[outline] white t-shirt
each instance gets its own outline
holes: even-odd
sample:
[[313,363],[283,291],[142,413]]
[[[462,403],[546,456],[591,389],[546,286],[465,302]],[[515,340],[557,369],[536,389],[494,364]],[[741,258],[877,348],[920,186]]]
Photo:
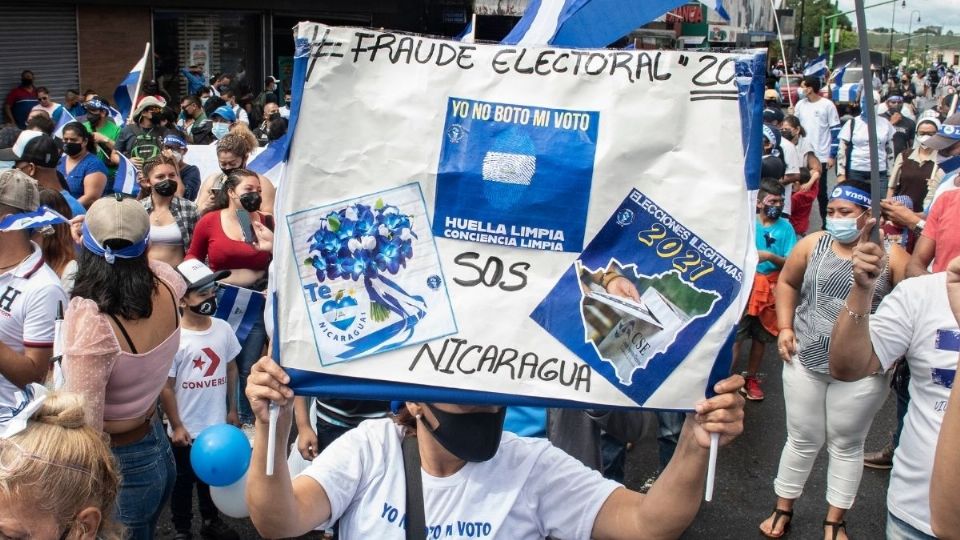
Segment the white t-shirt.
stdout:
[[[849,144],[851,139],[851,130],[850,123],[854,122],[852,142],[853,146],[850,155],[850,169],[858,171],[870,171],[869,140],[869,128],[866,122],[858,117],[846,122],[841,128],[839,138]],[[877,116],[876,121],[879,171],[887,171],[887,149],[896,131],[890,122],[885,118]]]
[[812,146],[817,157],[820,161],[825,163],[830,158],[831,136],[831,127],[839,125],[840,121],[837,109],[833,102],[825,98],[821,98],[815,102],[804,100],[799,101],[795,107],[795,114],[799,119],[806,133],[806,137]]
[[[44,263],[40,247],[32,243],[33,253],[15,268],[0,275],[0,341],[17,353],[22,354],[27,347],[43,348],[52,347],[54,339],[54,326],[58,303],[62,303],[65,312],[68,304],[68,299],[60,284],[60,279],[52,269]],[[21,389],[0,374],[0,429],[27,404]]]
[[884,368],[890,368],[898,358],[905,355],[911,374],[909,386],[910,401],[898,447],[895,452],[887,496],[887,505],[890,512],[919,530],[931,535],[929,493],[935,450],[944,412],[960,354],[956,346],[960,341],[960,331],[949,305],[946,292],[946,273],[938,273],[909,279],[902,282],[883,300],[875,314],[870,317],[870,331],[873,347]]
[[[542,539],[548,536],[566,539],[589,539],[601,506],[620,484],[604,478],[543,439],[520,437],[505,431],[496,455],[487,462],[469,463],[450,477],[438,478],[421,471],[428,538],[460,539],[473,538],[516,540]],[[340,519],[340,536],[346,540],[363,539],[405,539],[405,480],[400,430],[391,419],[367,420],[333,442],[303,473],[322,485],[330,501],[332,513],[324,528]]]
[[180,345],[168,375],[175,379],[174,392],[181,421],[193,439],[205,428],[226,422],[227,366],[241,352],[241,345],[228,322],[211,317],[211,327],[204,331],[181,329]]
[[[798,147],[784,137],[781,141],[781,148],[783,151],[783,158],[785,166],[785,175],[794,174],[799,174],[802,161]],[[793,187],[791,183],[784,186],[785,190],[784,197],[784,207],[783,212],[790,215],[792,208],[791,199]]]

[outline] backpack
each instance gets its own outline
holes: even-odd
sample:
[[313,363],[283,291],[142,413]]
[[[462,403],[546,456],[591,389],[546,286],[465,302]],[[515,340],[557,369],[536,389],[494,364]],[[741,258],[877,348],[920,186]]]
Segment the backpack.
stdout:
[[133,125],[134,136],[131,144],[129,153],[130,157],[136,157],[140,158],[145,162],[155,158],[160,155],[162,148],[162,128],[158,127],[154,127],[150,131],[146,131],[140,125]]

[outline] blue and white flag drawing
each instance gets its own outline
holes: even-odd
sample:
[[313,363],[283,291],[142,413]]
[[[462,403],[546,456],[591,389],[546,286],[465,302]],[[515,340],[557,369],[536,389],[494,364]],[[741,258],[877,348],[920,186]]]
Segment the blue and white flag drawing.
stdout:
[[827,55],[822,55],[811,60],[805,65],[803,73],[804,76],[810,76],[823,77],[826,73],[828,68],[827,65]]
[[[582,48],[605,47],[647,23],[675,8],[686,4],[688,0],[532,0],[521,19],[501,42],[505,44],[530,46],[547,45]],[[730,20],[721,0],[703,2],[714,9],[724,20]]]
[[854,63],[854,61],[850,61],[834,71],[831,76],[831,80],[835,85],[839,85],[843,84],[843,81],[847,68]]
[[5,232],[10,231],[39,228],[68,222],[67,218],[55,211],[45,206],[41,206],[35,211],[6,215],[0,222],[0,231]]
[[61,138],[62,140],[62,135],[63,129],[68,123],[76,121],[76,118],[70,113],[65,108],[61,107],[61,113],[55,127],[54,134],[53,132],[54,137]]
[[229,323],[240,343],[244,343],[254,325],[263,315],[266,300],[265,293],[221,283],[222,292],[219,296],[217,310],[214,316]]
[[143,55],[121,82],[116,89],[113,95],[121,116],[121,121],[117,124],[122,126],[125,121],[129,116],[135,105],[134,101],[138,93],[138,88],[143,75],[148,57],[150,46],[147,42]]
[[135,197],[140,191],[140,187],[138,179],[138,168],[124,155],[118,153],[120,161],[115,173],[113,191],[119,193],[124,193]]

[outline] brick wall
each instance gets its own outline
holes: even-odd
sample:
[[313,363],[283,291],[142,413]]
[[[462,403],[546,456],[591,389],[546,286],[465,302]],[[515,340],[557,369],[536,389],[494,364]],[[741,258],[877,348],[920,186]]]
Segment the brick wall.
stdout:
[[[78,29],[80,80],[80,91],[91,88],[111,100],[116,87],[142,55],[145,43],[151,39],[151,10],[147,7],[80,5],[78,9]],[[151,64],[147,63],[147,74],[152,72]]]

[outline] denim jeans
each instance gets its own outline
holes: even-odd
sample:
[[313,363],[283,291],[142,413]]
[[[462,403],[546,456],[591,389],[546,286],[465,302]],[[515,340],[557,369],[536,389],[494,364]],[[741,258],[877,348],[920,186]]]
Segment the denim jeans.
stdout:
[[192,520],[192,494],[194,486],[196,486],[199,510],[203,521],[219,518],[219,513],[210,495],[210,486],[195,476],[190,460],[191,446],[171,446],[176,464],[176,480],[174,485],[170,504],[172,519],[176,532],[190,533]]
[[112,448],[112,452],[117,461],[121,478],[121,482],[117,504],[118,519],[127,529],[130,538],[134,540],[149,540],[153,538],[157,522],[165,503],[169,497],[175,480],[176,473],[174,460],[170,444],[159,419],[159,415],[155,415],[152,420],[151,430],[139,441],[128,445]]
[[679,440],[680,434],[687,414],[681,412],[659,411],[656,414],[658,422],[658,453],[661,471],[665,468],[672,458]]
[[896,517],[888,511],[886,525],[886,540],[937,540],[934,536],[929,535],[917,529],[908,523]]
[[[847,178],[849,180],[856,180],[870,183],[871,179],[871,171],[860,171],[851,169]],[[887,171],[879,171],[880,186],[881,190],[878,194],[872,194],[881,198],[885,198],[889,183],[889,180]]]

